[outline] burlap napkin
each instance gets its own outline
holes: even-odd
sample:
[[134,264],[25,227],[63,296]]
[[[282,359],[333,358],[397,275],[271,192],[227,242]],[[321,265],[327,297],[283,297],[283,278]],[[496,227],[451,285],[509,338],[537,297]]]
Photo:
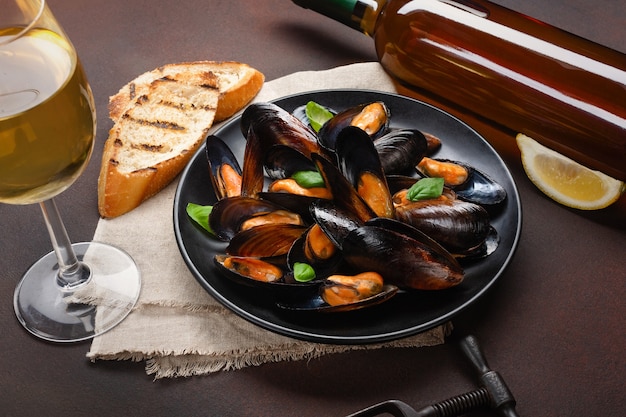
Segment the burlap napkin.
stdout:
[[[188,270],[180,254],[174,238],[172,219],[173,203],[177,180],[170,186],[131,212],[112,220],[100,220],[93,239],[114,244],[128,252],[137,262],[142,274],[142,289],[138,304],[125,320],[112,330],[94,339],[87,355],[89,359],[146,361],[146,372],[158,378],[197,375],[284,360],[299,360],[317,357],[321,355],[359,349],[430,346],[443,343],[452,326],[448,323],[418,335],[387,343],[358,346],[330,345],[305,342],[282,336],[255,326],[226,309],[203,289]],[[377,62],[350,65],[319,72],[299,72],[266,83],[254,101],[267,101],[283,96],[311,90],[342,88],[357,88],[395,92],[393,84]]]

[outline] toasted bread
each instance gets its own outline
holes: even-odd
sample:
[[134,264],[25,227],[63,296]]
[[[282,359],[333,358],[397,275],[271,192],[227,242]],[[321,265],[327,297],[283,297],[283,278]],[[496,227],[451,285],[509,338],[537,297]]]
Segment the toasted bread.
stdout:
[[[115,123],[105,144],[98,184],[98,207],[101,216],[105,218],[117,217],[135,208],[169,184],[181,171],[204,140],[217,115],[228,117],[242,108],[257,94],[263,83],[263,75],[245,64],[209,62],[168,65],[142,75],[123,87],[110,101],[110,115]],[[220,111],[222,103],[226,109]]]
[[121,88],[118,93],[109,99],[109,114],[111,119],[115,121],[120,117],[133,100],[146,92],[152,82],[157,79],[183,73],[189,76],[210,72],[216,76],[220,93],[218,106],[214,122],[220,122],[230,117],[238,111],[254,97],[260,89],[264,81],[263,74],[246,64],[229,61],[196,61],[172,64],[168,64],[142,74]]

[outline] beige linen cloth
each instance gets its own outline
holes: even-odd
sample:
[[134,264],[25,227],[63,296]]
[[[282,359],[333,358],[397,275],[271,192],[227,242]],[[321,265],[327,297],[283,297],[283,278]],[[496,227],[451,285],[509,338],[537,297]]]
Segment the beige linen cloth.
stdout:
[[[127,318],[115,328],[94,339],[87,355],[91,360],[123,360],[146,361],[146,373],[158,378],[200,375],[225,370],[231,370],[277,361],[310,359],[326,354],[359,349],[430,346],[443,343],[452,328],[448,323],[418,335],[387,343],[353,346],[320,344],[301,341],[270,332],[246,321],[225,308],[205,291],[188,270],[178,250],[173,231],[173,200],[178,180],[133,211],[115,219],[99,221],[93,240],[115,244],[125,250],[135,259],[142,273],[142,287],[139,301]],[[299,72],[266,83],[254,101],[265,101],[300,92],[323,89],[356,88],[395,92],[394,85],[378,63],[361,63],[320,71]]]

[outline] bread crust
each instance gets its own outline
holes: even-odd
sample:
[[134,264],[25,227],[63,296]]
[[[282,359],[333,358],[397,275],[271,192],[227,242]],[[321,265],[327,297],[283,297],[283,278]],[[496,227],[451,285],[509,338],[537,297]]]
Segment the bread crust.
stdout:
[[126,109],[154,80],[182,72],[188,72],[211,71],[217,74],[219,83],[219,75],[230,71],[240,75],[236,82],[231,82],[222,79],[219,86],[220,92],[218,107],[214,122],[222,121],[230,117],[245,106],[260,90],[264,82],[264,74],[249,65],[233,61],[192,61],[165,65],[144,73],[122,87],[115,95],[110,97],[108,109],[110,117],[114,122],[123,114]]
[[115,123],[104,146],[98,185],[98,209],[102,218],[114,218],[129,212],[167,186],[185,167],[195,152],[200,147],[214,122],[230,117],[245,106],[260,90],[264,81],[263,74],[246,64],[234,62],[198,61],[166,65],[141,75],[120,89],[118,93],[110,98],[109,113]]

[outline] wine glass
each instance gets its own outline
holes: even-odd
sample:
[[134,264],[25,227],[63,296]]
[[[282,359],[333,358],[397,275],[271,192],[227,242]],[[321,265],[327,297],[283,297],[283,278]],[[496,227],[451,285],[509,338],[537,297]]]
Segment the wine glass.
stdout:
[[0,202],[12,204],[40,203],[54,250],[33,264],[26,272],[15,290],[14,306],[19,322],[33,334],[48,341],[71,342],[89,339],[114,327],[128,315],[138,299],[140,288],[140,273],[132,258],[122,250],[97,242],[71,244],[53,198],[71,185],[84,170],[92,153],[96,125],[95,108],[91,90],[75,50],[44,0],[3,0],[0,15]]

